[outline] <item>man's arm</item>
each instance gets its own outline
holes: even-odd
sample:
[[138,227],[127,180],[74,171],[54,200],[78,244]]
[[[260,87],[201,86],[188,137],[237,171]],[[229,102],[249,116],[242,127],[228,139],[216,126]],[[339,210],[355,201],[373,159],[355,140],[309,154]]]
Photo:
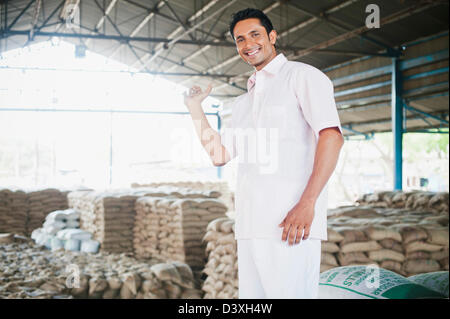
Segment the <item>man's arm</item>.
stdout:
[[[311,226],[314,216],[314,210],[317,199],[333,172],[336,166],[338,160],[339,154],[344,142],[343,136],[337,127],[323,129],[319,133],[319,138],[315,154],[313,170],[309,179],[306,187],[299,201],[289,212],[284,220],[279,226],[284,228],[282,238],[284,242],[289,235],[289,244],[292,245],[295,238],[295,243],[299,243],[301,239],[308,239]],[[303,230],[304,230],[303,238],[301,238]]]
[[212,89],[210,84],[204,93],[201,88],[197,86],[190,88],[189,95],[184,94],[184,102],[190,112],[196,131],[202,145],[210,157],[214,166],[222,166],[231,160],[231,156],[221,142],[221,136],[216,130],[212,129],[205,115],[201,106],[201,102],[208,96]]

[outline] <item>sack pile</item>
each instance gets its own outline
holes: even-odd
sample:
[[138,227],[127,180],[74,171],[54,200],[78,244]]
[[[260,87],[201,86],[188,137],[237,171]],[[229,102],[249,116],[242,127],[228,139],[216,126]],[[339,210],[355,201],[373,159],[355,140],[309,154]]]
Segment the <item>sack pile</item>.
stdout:
[[207,231],[204,237],[204,241],[207,242],[206,251],[208,255],[208,261],[203,271],[207,276],[201,289],[205,292],[204,299],[238,299],[238,273],[237,252],[236,241],[234,238],[234,220],[224,217],[215,220],[208,224]]
[[100,244],[98,241],[92,240],[92,234],[86,231],[79,229],[79,221],[80,213],[71,208],[66,210],[58,210],[48,214],[42,228],[35,229],[32,233],[31,236],[35,243],[53,251],[65,249],[67,251],[79,251],[93,253],[97,253],[99,249]]
[[125,191],[76,191],[68,194],[69,206],[80,212],[80,223],[82,229],[93,234],[93,238],[101,243],[101,251],[115,252],[117,253],[133,251],[132,241],[133,239],[133,226],[135,215],[134,206],[137,196]]
[[219,217],[223,217],[227,210],[226,206],[219,200],[212,198],[190,198],[180,199],[167,197],[163,198],[153,197],[140,197],[136,202],[136,219],[134,229],[134,249],[136,258],[148,258],[152,257],[165,261],[178,261],[186,263],[195,271],[201,271],[205,263],[205,245],[202,240],[209,222]]
[[27,194],[23,190],[5,189],[0,189],[0,232],[9,232],[22,235],[27,235],[27,228],[28,212],[29,208],[28,205]]
[[437,213],[432,213],[402,209],[390,209],[359,207],[346,207],[340,209],[336,209],[332,215],[328,217],[328,242],[322,242],[322,253],[321,272],[339,266],[375,264],[385,269],[391,270],[402,275],[408,276],[421,273],[448,270],[449,237],[448,226],[448,216],[443,216]]
[[29,236],[33,230],[41,226],[44,221],[47,214],[53,211],[68,208],[67,199],[67,195],[68,191],[63,191],[51,188],[39,190],[11,189],[0,189],[0,232],[11,232],[22,235]]
[[202,291],[196,288],[191,270],[188,265],[179,262],[167,263],[142,263],[123,254],[117,254],[101,253],[94,255],[82,253],[43,250],[32,243],[21,243],[14,242],[0,245],[0,298],[49,298],[66,299],[80,298],[127,299],[198,298],[202,298]]
[[[136,202],[139,197],[170,198],[174,200],[182,198],[187,198],[191,199],[200,198],[216,203],[218,202],[215,198],[216,194],[212,191],[198,191],[167,186],[153,188],[132,189],[99,191],[78,191],[69,193],[68,198],[69,206],[81,212],[80,220],[82,229],[92,233],[95,240],[101,242],[101,250],[104,251],[120,253],[125,252],[133,252],[134,246],[139,247],[143,246],[139,244],[134,244],[134,233],[141,234],[140,230],[143,225],[138,224],[147,218],[138,218],[138,223],[135,228],[136,212]],[[171,220],[175,209],[168,209],[172,215],[163,218],[161,222],[163,223],[167,220]],[[222,212],[225,209],[223,205],[217,209],[215,203],[211,209]],[[205,216],[208,221],[218,216],[213,214],[211,217]],[[185,234],[192,232],[197,232],[196,228],[193,230],[186,230]],[[140,255],[143,249],[136,248]],[[161,207],[161,211],[167,210],[168,208]],[[208,205],[207,203],[203,203],[202,208]],[[140,257],[146,257],[143,253]],[[137,236],[140,238],[146,235]],[[164,234],[159,234],[159,236],[164,236]],[[171,251],[170,256],[174,255]],[[192,214],[186,213],[187,216]]]
[[427,211],[445,214],[449,214],[449,192],[441,192],[437,193],[433,192],[415,191],[411,192],[395,191],[382,191],[380,192],[376,192],[372,194],[364,194],[356,201],[359,205],[366,206],[392,208],[407,208],[416,211]]
[[136,188],[141,187],[153,187],[170,186],[180,188],[184,188],[196,191],[204,191],[211,192],[211,196],[207,196],[220,199],[227,207],[229,211],[234,211],[234,194],[230,189],[227,182],[223,181],[180,181],[176,182],[158,182],[146,184],[133,183],[132,187]]

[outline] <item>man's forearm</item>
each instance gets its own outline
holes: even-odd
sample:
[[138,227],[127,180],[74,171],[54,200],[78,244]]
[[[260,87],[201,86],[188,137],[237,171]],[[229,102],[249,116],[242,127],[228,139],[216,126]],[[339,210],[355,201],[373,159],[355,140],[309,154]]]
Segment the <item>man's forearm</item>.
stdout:
[[306,201],[311,203],[315,203],[321,192],[335,169],[343,143],[343,137],[337,128],[329,128],[322,130],[319,134],[319,140],[316,149],[313,170],[300,200]]
[[220,135],[216,130],[212,129],[200,105],[198,107],[190,109],[190,113],[193,121],[196,132],[198,136],[203,147],[204,147],[214,164],[215,165],[222,165],[226,162],[226,158],[225,151],[221,143],[221,139]]

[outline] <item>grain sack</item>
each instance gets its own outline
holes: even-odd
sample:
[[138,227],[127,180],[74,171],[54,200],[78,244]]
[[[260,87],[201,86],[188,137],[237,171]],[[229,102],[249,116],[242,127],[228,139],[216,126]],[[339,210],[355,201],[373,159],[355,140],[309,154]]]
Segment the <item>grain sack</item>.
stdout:
[[448,247],[449,245],[449,232],[448,228],[432,229],[427,228],[426,231],[428,236],[427,237],[427,242],[431,244],[442,245]]
[[364,230],[369,239],[377,241],[379,240],[388,239],[392,239],[400,242],[402,241],[402,237],[400,233],[401,232],[396,231],[396,230],[385,227],[377,226],[370,226]]
[[405,260],[405,256],[401,253],[397,252],[393,250],[383,249],[379,249],[381,250],[367,252],[369,253],[368,254],[369,259],[376,261],[393,260],[401,263]]
[[348,266],[331,269],[320,274],[319,291],[319,299],[405,299],[428,298],[444,298],[443,295],[411,281],[391,271],[380,268],[367,267],[363,266]]
[[338,266],[337,260],[336,259],[334,255],[329,253],[323,253],[322,251],[321,258],[321,263],[322,263],[334,266]]
[[415,242],[411,242],[405,246],[405,252],[408,254],[413,252],[418,251],[435,252],[440,250],[443,249],[443,246],[430,244],[427,243],[422,241],[413,241]]
[[438,272],[434,272],[430,273],[420,274],[408,277],[408,280],[421,285],[429,289],[437,292],[443,295],[448,298],[449,296],[449,271],[440,271]]
[[321,250],[322,252],[331,253],[335,253],[339,252],[339,246],[334,243],[335,242],[322,241],[321,246]]
[[372,260],[368,258],[366,254],[362,252],[355,252],[345,253],[339,252],[337,255],[339,261],[339,265],[345,266],[349,265],[360,264],[364,263],[365,264],[369,264],[373,261]]
[[353,242],[347,243],[343,245],[341,243],[341,252],[343,253],[358,252],[365,252],[370,251],[377,250],[381,249],[381,246],[375,241],[368,241],[364,242]]
[[440,267],[439,263],[435,260],[418,259],[416,260],[406,260],[406,261],[403,265],[403,269],[406,273],[411,274],[425,273],[430,272],[434,272],[439,271]]
[[400,242],[398,242],[392,239],[384,239],[378,242],[383,248],[392,250],[402,253],[403,251],[403,247]]
[[403,273],[402,268],[402,264],[403,263],[392,260],[383,260],[380,265],[381,268],[393,271],[394,272],[401,274]]

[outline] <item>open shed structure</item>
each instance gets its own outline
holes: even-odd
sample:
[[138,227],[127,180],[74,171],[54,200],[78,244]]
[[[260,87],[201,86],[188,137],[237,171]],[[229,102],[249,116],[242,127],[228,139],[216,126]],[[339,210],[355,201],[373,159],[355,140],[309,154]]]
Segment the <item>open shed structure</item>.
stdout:
[[[246,80],[254,71],[240,59],[228,30],[231,14],[248,6],[263,10],[272,21],[278,33],[277,48],[290,59],[310,64],[324,71],[334,82],[336,100],[342,124],[348,138],[371,138],[374,133],[392,131],[394,136],[395,158],[395,189],[402,189],[402,134],[406,132],[428,132],[448,134],[449,105],[448,94],[448,1],[392,0],[318,0],[314,1],[292,0],[257,0],[251,1],[235,0],[48,0],[2,0],[0,10],[0,52],[24,46],[34,41],[41,41],[59,37],[76,44],[78,55],[88,49],[129,65],[133,72],[146,72],[159,75],[186,86],[194,84],[204,86],[212,80],[215,87],[213,96],[226,101],[246,92]],[[231,112],[225,108],[220,114],[222,122],[226,124]],[[365,23],[368,17],[379,17],[379,26]]]

